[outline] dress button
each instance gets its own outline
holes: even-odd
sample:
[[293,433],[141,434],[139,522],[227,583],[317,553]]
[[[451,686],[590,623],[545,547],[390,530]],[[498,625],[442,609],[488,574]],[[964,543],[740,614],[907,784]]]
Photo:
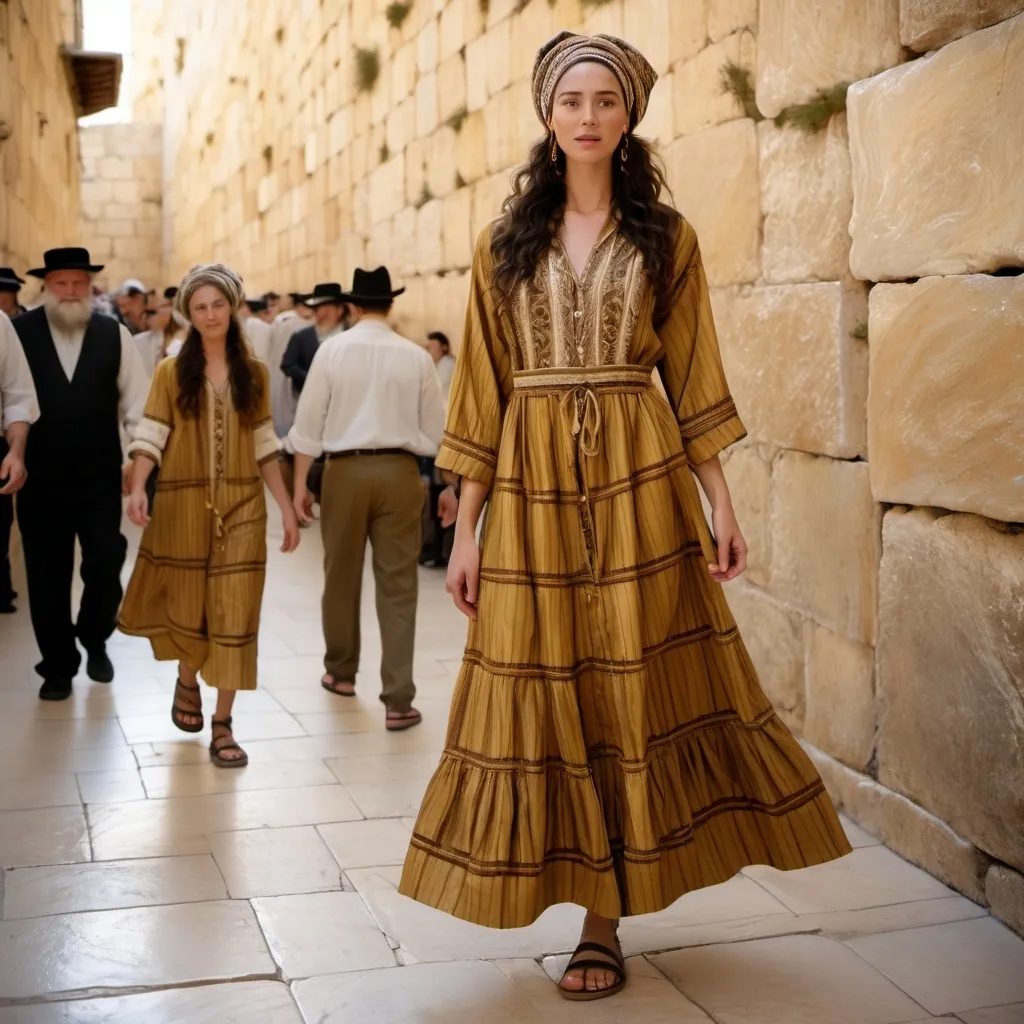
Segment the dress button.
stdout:
[[581,310],[575,310],[573,314],[574,318],[578,319],[582,317],[583,314]]

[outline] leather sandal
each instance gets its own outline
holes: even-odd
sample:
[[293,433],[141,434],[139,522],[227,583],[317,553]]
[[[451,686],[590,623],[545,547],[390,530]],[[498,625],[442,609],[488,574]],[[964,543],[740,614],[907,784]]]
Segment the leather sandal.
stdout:
[[[225,720],[211,719],[213,735],[209,749],[212,762],[218,767],[225,768],[238,768],[245,767],[248,763],[248,756],[234,740],[232,729],[232,718],[230,717]],[[234,758],[223,758],[224,751],[236,750],[241,752],[241,756]],[[226,730],[227,736],[222,732],[218,740],[227,740],[227,742],[218,742],[217,729]]]
[[[627,979],[624,959],[620,951],[613,950],[601,944],[592,942],[581,942],[574,952],[562,976],[562,981],[570,971],[583,971],[583,988],[576,990],[565,988],[560,981],[557,986],[560,996],[571,1001],[591,1001],[608,997],[617,993],[625,987]],[[616,976],[616,980],[612,985],[596,989],[586,989],[587,971],[608,971]],[[581,953],[598,953],[610,959],[580,958]]]
[[[184,684],[182,680],[178,677],[176,684],[171,712],[171,720],[177,728],[188,733],[197,733],[203,731],[204,725],[201,697],[187,695],[199,695],[201,691],[198,684],[191,686]],[[185,721],[185,716],[190,716],[198,719],[198,723]]]
[[[344,679],[337,679],[329,674],[325,674],[321,679],[321,686],[330,693],[341,696],[352,697],[356,696],[354,680]],[[340,687],[347,687],[351,689],[340,689]]]
[[403,731],[419,724],[422,720],[422,715],[416,708],[410,708],[406,711],[400,712],[389,710],[386,713],[385,726],[387,731]]

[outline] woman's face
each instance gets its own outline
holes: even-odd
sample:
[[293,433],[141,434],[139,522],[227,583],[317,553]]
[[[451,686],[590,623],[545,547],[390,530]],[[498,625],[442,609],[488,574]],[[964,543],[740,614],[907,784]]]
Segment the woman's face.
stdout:
[[629,115],[618,80],[610,69],[598,62],[582,62],[570,68],[557,83],[553,100],[549,124],[567,160],[583,163],[598,163],[610,160],[628,129]]
[[194,292],[189,302],[189,313],[191,321],[204,339],[218,339],[226,337],[232,314],[231,304],[223,293],[213,285],[203,285]]

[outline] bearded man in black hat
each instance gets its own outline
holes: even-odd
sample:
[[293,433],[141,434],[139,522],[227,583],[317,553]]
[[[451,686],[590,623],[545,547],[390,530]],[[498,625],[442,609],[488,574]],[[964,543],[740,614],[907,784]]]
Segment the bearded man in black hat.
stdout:
[[0,267],[0,311],[12,320],[26,311],[19,303],[18,298],[21,287],[26,283],[9,267]]
[[[92,264],[87,249],[67,248],[46,251],[43,267],[28,271],[45,282],[44,304],[13,321],[34,378],[41,414],[29,437],[26,453],[27,482],[19,497],[17,512],[24,549],[32,624],[43,660],[35,667],[44,680],[39,696],[46,700],[66,700],[81,662],[76,637],[86,650],[88,676],[96,682],[111,682],[115,673],[104,645],[114,629],[122,594],[120,575],[128,545],[120,532],[123,465],[120,429],[132,435],[145,407],[148,379],[128,329],[111,317],[92,311],[91,279],[103,267]],[[84,590],[76,622],[72,620],[71,593],[76,537],[81,545]]]
[[324,688],[341,696],[354,696],[360,649],[360,593],[366,542],[372,544],[377,608],[383,649],[381,676],[386,729],[397,732],[420,723],[422,715],[411,705],[415,695],[413,664],[420,542],[420,518],[424,497],[417,457],[435,455],[444,428],[445,410],[434,362],[424,348],[394,332],[386,321],[394,300],[404,289],[393,289],[387,268],[355,271],[353,289],[339,297],[351,310],[352,327],[327,339],[316,352],[304,386],[289,439],[295,451],[295,507],[301,521],[311,519],[311,499],[306,478],[313,460],[323,453],[327,458],[320,501],[325,571],[322,615],[326,646]]

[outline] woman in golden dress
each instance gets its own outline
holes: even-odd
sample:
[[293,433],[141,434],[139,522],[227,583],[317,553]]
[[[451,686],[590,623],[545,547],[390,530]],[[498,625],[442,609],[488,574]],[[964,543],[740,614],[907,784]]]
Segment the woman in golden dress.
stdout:
[[[438,466],[461,477],[461,497],[447,588],[471,621],[442,760],[427,790],[405,864],[400,892],[451,914],[490,927],[525,927],[552,904],[571,902],[586,908],[582,939],[558,987],[570,999],[598,999],[619,991],[627,978],[616,931],[619,917],[659,911],[693,889],[723,882],[751,863],[792,870],[843,856],[850,847],[816,770],[766,699],[721,588],[744,571],[746,552],[718,455],[745,435],[723,372],[698,242],[692,227],[660,198],[665,180],[646,142],[634,134],[657,76],[641,53],[618,38],[561,32],[538,52],[533,78],[535,106],[549,136],[534,147],[500,218],[482,233],[476,246],[468,313]],[[698,480],[712,507],[712,535],[702,513]],[[486,499],[490,503],[480,544],[475,531]]]
[[[182,283],[175,302],[190,326],[179,356],[164,359],[157,365],[145,413],[129,450],[134,462],[130,481],[129,518],[145,530],[118,623],[122,632],[149,638],[156,659],[180,662],[171,715],[175,725],[186,732],[202,732],[204,721],[198,674],[217,691],[210,749],[212,763],[225,768],[244,767],[249,758],[234,739],[232,712],[236,692],[257,688],[257,637],[265,576],[267,515],[263,485],[269,488],[280,509],[285,533],[281,551],[294,551],[299,539],[297,520],[277,462],[279,443],[272,426],[269,375],[266,366],[251,356],[236,315],[243,299],[242,280],[226,266],[214,264],[194,268]],[[152,510],[144,485],[155,466],[160,469]]]

